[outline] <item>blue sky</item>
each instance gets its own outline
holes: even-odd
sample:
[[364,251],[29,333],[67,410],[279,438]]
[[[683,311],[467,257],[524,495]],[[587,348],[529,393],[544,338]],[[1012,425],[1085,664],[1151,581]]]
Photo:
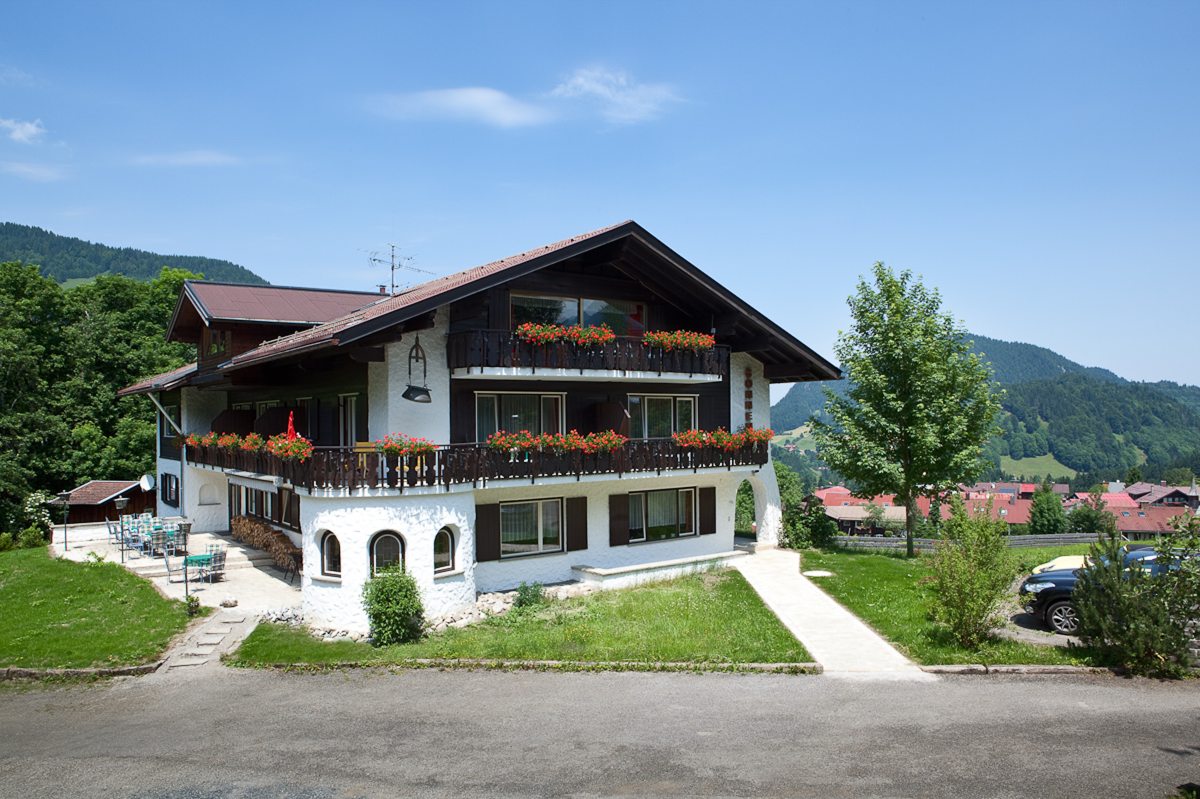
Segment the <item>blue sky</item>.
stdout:
[[362,288],[387,280],[365,254],[394,243],[421,268],[443,274],[631,217],[827,356],[847,317],[845,299],[875,259],[916,272],[941,290],[948,309],[979,334],[1043,344],[1085,364],[1106,366],[1127,377],[1200,383],[1195,317],[1200,298],[1195,258],[1200,249],[1200,3],[660,3],[42,4],[9,6],[0,35],[0,218],[109,244],[230,259],[277,283]]

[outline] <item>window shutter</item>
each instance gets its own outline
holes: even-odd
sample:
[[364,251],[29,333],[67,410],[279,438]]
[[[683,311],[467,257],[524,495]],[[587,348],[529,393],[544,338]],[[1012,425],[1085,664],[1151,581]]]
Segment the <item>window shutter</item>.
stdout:
[[477,505],[475,516],[476,562],[499,560],[501,555],[500,520],[500,507],[498,503],[484,505]]
[[588,545],[587,526],[587,497],[571,497],[566,499],[565,505],[566,517],[566,551],[577,551],[587,549]]
[[620,546],[629,544],[629,494],[617,494],[609,496],[610,536],[610,546]]
[[702,487],[698,489],[699,519],[699,535],[715,534],[717,530],[716,495],[716,487]]

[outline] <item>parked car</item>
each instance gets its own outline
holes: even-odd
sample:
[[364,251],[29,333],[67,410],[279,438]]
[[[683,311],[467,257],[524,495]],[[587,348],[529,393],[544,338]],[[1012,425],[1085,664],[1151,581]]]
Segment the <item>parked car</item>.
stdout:
[[[1049,629],[1062,635],[1073,635],[1078,631],[1079,621],[1078,614],[1072,599],[1073,590],[1084,567],[1077,568],[1059,569],[1033,573],[1022,582],[1019,591],[1019,596],[1026,611],[1040,618]],[[1137,567],[1150,569],[1154,567],[1158,554],[1151,546],[1124,550],[1123,563],[1125,569]]]
[[[1049,571],[1068,570],[1081,568],[1087,565],[1088,560],[1086,555],[1064,555],[1034,567],[1031,573],[1036,574]],[[1140,550],[1153,550],[1153,545],[1141,544],[1139,545],[1126,545],[1123,549],[1126,553]]]

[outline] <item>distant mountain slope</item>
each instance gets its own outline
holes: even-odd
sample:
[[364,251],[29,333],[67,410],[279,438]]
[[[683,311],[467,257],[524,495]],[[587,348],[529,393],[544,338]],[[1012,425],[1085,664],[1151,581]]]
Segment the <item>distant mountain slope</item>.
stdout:
[[[1072,361],[1044,347],[1018,342],[1009,342],[978,335],[969,335],[975,345],[975,351],[981,353],[992,365],[996,381],[1005,386],[1036,380],[1052,379],[1067,374],[1083,374],[1105,382],[1124,383],[1124,379],[1108,370],[1096,367],[1087,367]],[[824,403],[823,387],[827,387],[837,393],[845,391],[845,381],[832,381],[821,383],[797,383],[772,409],[772,426],[778,430],[789,430],[805,423],[813,413],[819,412]],[[1200,389],[1196,389],[1198,402],[1200,402]]]
[[157,276],[164,265],[203,274],[209,280],[266,285],[265,280],[248,269],[228,261],[196,256],[165,255],[129,248],[115,248],[53,233],[41,228],[4,222],[0,224],[0,262],[17,261],[40,266],[42,274],[61,283],[71,279],[90,278],[102,274],[122,274],[133,279],[150,280]]
[[1159,392],[1174,399],[1200,414],[1200,386],[1185,385],[1169,381],[1160,381],[1140,384]]

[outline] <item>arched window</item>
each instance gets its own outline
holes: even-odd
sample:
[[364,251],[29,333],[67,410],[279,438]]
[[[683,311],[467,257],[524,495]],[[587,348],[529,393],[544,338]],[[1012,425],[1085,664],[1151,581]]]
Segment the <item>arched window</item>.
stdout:
[[434,573],[452,570],[454,566],[454,536],[449,527],[443,527],[435,534],[434,543]]
[[336,535],[331,532],[327,532],[322,539],[321,554],[321,570],[323,575],[341,576],[341,558],[340,543]]
[[399,564],[403,569],[405,564],[404,541],[398,534],[390,531],[385,531],[376,535],[372,540],[370,547],[371,569],[372,575],[376,574],[392,564]]

